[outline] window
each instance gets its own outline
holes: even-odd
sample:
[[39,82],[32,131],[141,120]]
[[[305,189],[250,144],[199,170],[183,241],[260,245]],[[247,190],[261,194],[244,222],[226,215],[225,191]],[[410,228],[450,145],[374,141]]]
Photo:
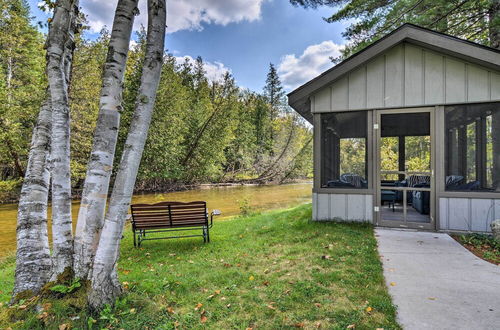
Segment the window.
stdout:
[[445,145],[446,159],[445,163],[446,175],[445,184],[448,191],[492,191],[500,192],[500,103],[461,105],[445,107]]
[[349,112],[322,114],[321,117],[321,187],[335,188],[364,189],[368,188],[367,171],[367,111],[357,111],[355,112]]

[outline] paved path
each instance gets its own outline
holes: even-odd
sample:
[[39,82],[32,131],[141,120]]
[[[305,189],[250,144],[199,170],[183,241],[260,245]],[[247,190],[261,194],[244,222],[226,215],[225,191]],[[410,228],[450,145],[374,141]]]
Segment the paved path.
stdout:
[[381,257],[383,261],[385,279],[394,303],[398,308],[398,320],[404,329],[475,329],[500,329],[500,267],[482,260],[475,256],[446,234],[385,229],[377,228],[376,233]]

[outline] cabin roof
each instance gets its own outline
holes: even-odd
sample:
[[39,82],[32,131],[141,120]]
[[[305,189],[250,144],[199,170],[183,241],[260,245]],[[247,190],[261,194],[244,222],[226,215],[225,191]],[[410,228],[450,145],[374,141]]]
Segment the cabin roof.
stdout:
[[492,48],[408,23],[407,23],[360,51],[294,90],[288,94],[288,102],[290,106],[307,120],[312,123],[312,118],[310,96],[322,88],[330,84],[342,76],[360,66],[389,49],[403,42],[406,42],[424,47],[441,53],[450,55],[500,72],[500,50]]

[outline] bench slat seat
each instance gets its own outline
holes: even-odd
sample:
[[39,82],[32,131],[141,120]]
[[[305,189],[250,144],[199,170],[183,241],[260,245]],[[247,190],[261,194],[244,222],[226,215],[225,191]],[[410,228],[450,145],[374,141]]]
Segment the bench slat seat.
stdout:
[[[213,225],[213,216],[221,214],[218,210],[214,210],[210,216],[210,223],[206,202],[202,201],[196,201],[192,202],[162,202],[154,204],[135,204],[131,205],[131,214],[132,228],[134,240],[134,246],[140,246],[144,240],[202,236],[205,242],[210,242],[209,230]],[[166,237],[145,237],[149,233],[154,233],[173,232],[181,230],[199,230],[203,230],[201,235],[193,235]]]

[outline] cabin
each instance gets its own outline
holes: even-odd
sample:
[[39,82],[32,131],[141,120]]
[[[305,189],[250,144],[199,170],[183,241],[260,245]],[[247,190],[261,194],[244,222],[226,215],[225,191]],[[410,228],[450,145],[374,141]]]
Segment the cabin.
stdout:
[[500,51],[410,24],[406,24],[288,94],[289,105],[314,126],[314,156],[313,221],[357,221],[370,222],[378,226],[452,232],[489,232],[492,220],[500,218]]

